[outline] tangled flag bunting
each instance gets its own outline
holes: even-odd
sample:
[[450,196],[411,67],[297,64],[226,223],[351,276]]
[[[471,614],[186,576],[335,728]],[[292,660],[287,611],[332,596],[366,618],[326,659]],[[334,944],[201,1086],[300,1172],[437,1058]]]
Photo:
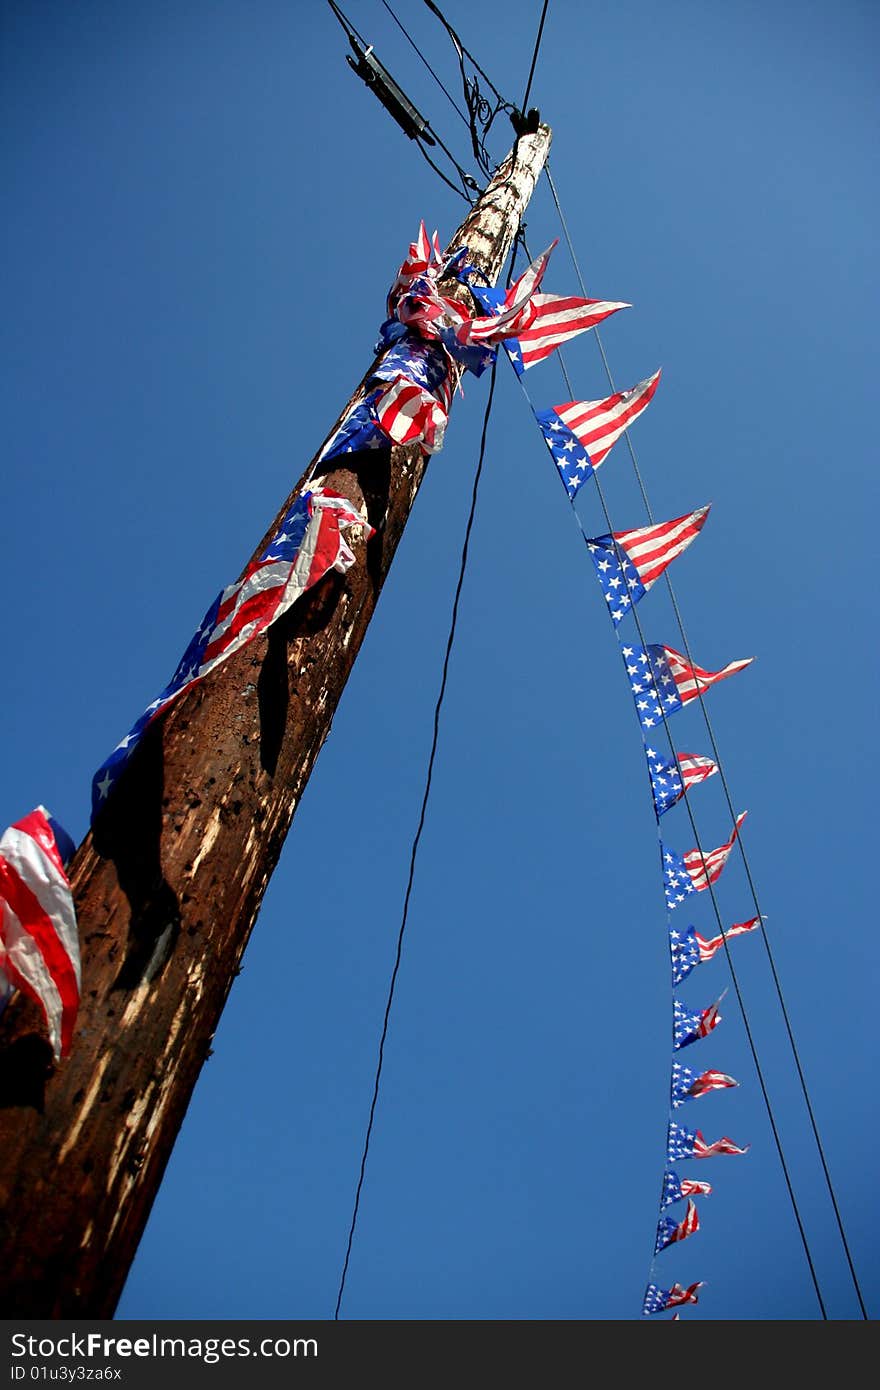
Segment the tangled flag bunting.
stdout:
[[654,1251],[655,1255],[659,1253],[673,1243],[683,1240],[696,1233],[699,1229],[699,1219],[696,1204],[689,1198],[685,1214],[681,1221],[677,1222],[668,1217],[661,1217],[658,1223]]
[[678,1050],[708,1035],[722,1020],[719,1008],[724,992],[714,1003],[700,1012],[688,1011],[679,1000],[673,999],[673,1029],[674,1037],[673,1050]]
[[16,987],[42,1008],[56,1061],[69,1054],[80,997],[81,979],[79,944],[74,904],[66,869],[75,849],[72,840],[44,807],[40,806],[6,830],[0,838],[0,993],[5,1001]]
[[395,340],[371,374],[369,385],[379,382],[388,383],[373,396],[372,412],[380,429],[392,443],[399,444],[421,441],[426,452],[438,452],[442,445],[454,384],[449,358],[439,347],[406,335]]
[[550,255],[557,244],[558,238],[529,265],[520,277],[505,291],[501,292],[491,312],[482,318],[471,321],[459,328],[456,335],[460,342],[480,341],[496,345],[521,335],[542,318],[540,303],[555,296],[537,295]]
[[738,816],[730,839],[722,845],[712,850],[703,852],[700,848],[692,849],[683,855],[669,849],[661,843],[666,900],[668,909],[672,911],[691,893],[703,891],[719,878],[729,857],[740,828],[748,813],[744,812]]
[[448,357],[443,350],[410,335],[401,324],[383,325],[377,351],[388,347],[368,378],[369,394],[346,417],[319,455],[319,461],[365,448],[376,449],[425,437],[425,452],[437,452],[442,442],[454,385]]
[[748,666],[754,658],[741,659],[731,662],[721,670],[713,673],[689,662],[682,654],[663,644],[652,643],[646,646],[628,645],[622,648],[640,723],[647,733],[666,717],[680,709],[711,686]]
[[389,317],[393,316],[398,298],[407,291],[417,277],[433,272],[438,272],[443,262],[442,252],[439,245],[438,234],[435,229],[432,240],[428,238],[424,222],[422,219],[417,240],[410,244],[409,250],[388,293],[387,310]]
[[747,1153],[750,1146],[740,1147],[726,1136],[712,1143],[707,1143],[700,1130],[690,1131],[670,1120],[668,1127],[667,1144],[667,1162],[690,1158],[700,1159],[718,1155],[743,1155]]
[[407,335],[392,343],[372,372],[370,380],[377,382],[393,382],[401,376],[408,378],[433,395],[447,411],[452,400],[453,386],[448,360],[439,348]]
[[652,1283],[647,1286],[644,1298],[642,1312],[644,1316],[659,1312],[672,1307],[689,1303],[698,1304],[697,1290],[703,1286],[704,1281],[697,1281],[686,1288],[675,1282],[670,1289],[665,1290]]
[[498,345],[503,342],[518,373],[554,351],[559,345],[626,305],[538,293],[555,240],[507,290],[469,286],[484,315],[474,318],[462,299],[439,293],[439,281],[454,276],[467,285],[477,270],[468,264],[464,247],[444,262],[436,233],[429,239],[422,220],[417,240],[412,243],[388,293],[386,321],[381,325],[377,351],[388,349],[368,384],[382,379],[389,383],[365,409],[363,401],[327,447],[321,457],[352,449],[351,433],[363,441],[362,447],[375,447],[370,428],[373,421],[393,444],[419,442],[429,454],[442,448],[454,373],[463,368],[478,376],[494,361]]
[[700,1074],[673,1061],[670,1092],[672,1108],[678,1108],[689,1100],[694,1099],[713,1090],[737,1087],[739,1083],[731,1077],[719,1071],[707,1070]]
[[627,531],[615,532],[588,539],[587,545],[613,621],[617,625],[631,608],[645,595],[671,562],[686,550],[700,532],[710,509],[707,505],[687,515],[665,522]]
[[280,527],[259,558],[249,564],[242,578],[222,591],[211,605],[187,648],[169,684],[144,712],[94,775],[92,789],[92,820],[105,803],[123,770],[148,726],[180,695],[267,628],[332,569],[343,573],[353,565],[355,556],[340,534],[343,527],[362,526],[368,538],[374,531],[346,498],[328,489],[315,488],[298,495],[285,515]]
[[706,756],[680,752],[676,753],[674,759],[665,756],[646,746],[646,755],[648,762],[655,812],[658,818],[679,801],[686,791],[714,775],[718,770],[717,764]]
[[615,393],[601,401],[573,401],[534,413],[569,495],[573,499],[589,472],[599,467],[619,437],[647,407],[655,393],[661,374],[660,370],[628,390]]
[[752,931],[759,925],[761,919],[759,916],[742,923],[735,924],[728,928],[724,934],[705,940],[692,926],[688,926],[682,934],[671,923],[669,927],[669,942],[673,984],[678,985],[686,978],[697,965],[711,960],[727,939]]
[[712,1191],[711,1183],[689,1179],[680,1179],[675,1171],[671,1169],[667,1169],[664,1174],[661,1202],[661,1209],[666,1207],[685,1197],[693,1195],[710,1195]]

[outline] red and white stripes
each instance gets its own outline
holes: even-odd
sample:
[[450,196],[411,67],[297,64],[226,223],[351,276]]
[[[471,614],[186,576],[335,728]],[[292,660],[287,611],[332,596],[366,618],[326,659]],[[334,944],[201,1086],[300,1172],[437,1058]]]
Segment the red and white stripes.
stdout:
[[709,513],[710,506],[706,505],[686,515],[668,521],[630,530],[612,533],[614,540],[620,545],[635,568],[645,591],[649,589],[673,560],[686,550],[699,533]]
[[594,468],[600,465],[620,436],[647,406],[655,393],[661,374],[659,368],[656,373],[627,390],[618,392],[601,401],[574,401],[553,407],[560,420],[572,431],[587,451]]
[[81,978],[78,933],[71,889],[45,808],[40,806],[5,831],[0,840],[0,976],[42,1007],[56,1061],[69,1053],[80,996]]

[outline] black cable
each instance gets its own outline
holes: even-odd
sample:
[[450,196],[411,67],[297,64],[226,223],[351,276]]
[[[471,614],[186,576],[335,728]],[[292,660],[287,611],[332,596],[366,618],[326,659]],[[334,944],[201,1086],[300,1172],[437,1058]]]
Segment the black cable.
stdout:
[[[424,1],[444,26],[454,46],[458,60],[461,79],[468,111],[468,124],[471,135],[473,153],[483,173],[489,175],[491,168],[491,163],[485,144],[485,136],[501,109],[513,113],[514,108],[501,94],[472,54],[466,49],[457,33],[433,1]],[[494,94],[496,103],[494,110],[480,91],[476,77],[469,77],[465,65],[465,57],[470,62],[475,71],[481,75]],[[478,120],[482,123],[483,130],[482,137],[477,128]]]
[[[739,850],[756,913],[761,921],[760,930],[808,1115],[846,1259],[863,1319],[869,1319],[846,1237],[842,1219],[826,1159],[775,962],[743,841],[738,838]],[[700,692],[699,701],[730,814],[735,817],[734,807],[707,706]],[[552,195],[582,293],[587,297],[587,289],[577,261],[566,221],[564,217],[548,160],[545,167]],[[654,518],[633,445],[628,430],[624,432],[634,472],[649,521],[653,524]],[[688,661],[693,664],[686,632],[671,579],[666,571],[664,579]],[[597,327],[594,331],[597,344],[609,384],[614,392],[616,388]]]
[[367,47],[366,42],[350,22],[336,3],[335,0],[327,0],[330,6],[344,30],[350,39],[353,34],[363,47]]
[[470,124],[468,117],[455,100],[424,55],[415,43],[387,0],[382,0],[382,3],[417,55],[433,77],[454,108],[466,125]]
[[[415,142],[426,160],[435,172],[448,187],[454,192],[465,199],[468,204],[472,206],[473,201],[466,193],[449,179],[440,169],[427,152],[421,141],[416,137]],[[460,166],[456,165],[462,178],[463,176]],[[445,145],[440,147],[445,149]]]
[[464,537],[459,572],[442,670],[442,677],[434,714],[432,742],[418,824],[412,845],[408,877],[393,969],[391,977],[379,1047],[378,1062],[349,1235],[333,1320],[338,1320],[357,1218],[378,1094],[386,1040],[395,985],[401,961],[403,941],[414,878],[417,853],[424,825],[439,737],[440,714],[445,694],[450,658],[456,630],[459,602],[466,571],[470,538],[474,522],[480,480],[483,468],[488,427],[495,389],[497,362],[493,362],[489,392],[483,423],[478,463],[474,479],[471,504]]
[[527,107],[533,78],[541,42],[545,20],[548,8],[549,0],[544,0],[543,7],[538,30],[526,88],[521,110],[525,114]]
[[483,77],[497,99],[507,105],[499,91],[477,61],[464,45],[455,30],[447,20],[433,0],[425,0],[425,3],[444,26],[458,52],[460,63],[463,56],[468,58],[477,72]]

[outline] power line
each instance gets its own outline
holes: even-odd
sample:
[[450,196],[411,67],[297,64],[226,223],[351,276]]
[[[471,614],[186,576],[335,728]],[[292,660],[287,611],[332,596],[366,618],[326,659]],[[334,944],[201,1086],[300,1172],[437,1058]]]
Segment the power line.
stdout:
[[410,35],[387,0],[382,0],[382,3],[408,42],[443,92],[467,127],[470,123],[468,117],[452,96],[436,72]]
[[543,7],[541,15],[529,73],[521,109],[524,114],[527,108],[532,83],[542,38],[549,0],[544,0]]
[[393,996],[402,956],[402,949],[415,873],[416,859],[424,825],[439,737],[440,716],[445,695],[450,659],[456,632],[459,602],[467,567],[470,538],[474,522],[496,380],[497,360],[492,366],[489,393],[484,416],[478,462],[473,485],[471,504],[466,526],[439,691],[434,712],[432,741],[417,829],[412,844],[408,877],[394,963],[390,981],[380,1041],[376,1074],[345,1257],[333,1319],[338,1321],[357,1219],[377,1101]]

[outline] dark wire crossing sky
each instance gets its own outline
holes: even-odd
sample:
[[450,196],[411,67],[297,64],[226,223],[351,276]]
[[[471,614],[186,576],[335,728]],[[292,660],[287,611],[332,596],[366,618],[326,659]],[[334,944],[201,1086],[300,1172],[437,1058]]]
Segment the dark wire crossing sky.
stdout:
[[[75,7],[9,4],[4,11],[2,161],[6,189],[6,525],[1,561],[7,604],[3,825],[43,802],[79,842],[87,830],[91,775],[169,677],[212,596],[236,575],[370,362],[389,284],[422,218],[446,245],[466,207],[348,67],[346,38],[329,6],[186,0],[171,8],[87,1]],[[694,658],[711,671],[748,655],[754,663],[709,693],[707,704],[743,837],[867,1313],[878,1308],[874,1001],[878,962],[872,844],[877,767],[872,422],[876,309],[875,13],[860,2],[590,5],[551,0],[527,100],[553,128],[551,171],[589,295],[632,304],[600,329],[615,385],[626,388],[663,368],[657,395],[630,433],[654,515],[664,520],[713,503],[704,531],[670,571]],[[658,1217],[671,1072],[672,991],[656,830],[638,723],[584,539],[608,529],[594,485],[570,505],[512,371],[501,361],[366,1171],[340,1316],[355,1319],[639,1319]],[[192,1101],[118,1309],[119,1318],[332,1318],[340,1281],[488,387],[470,376],[419,495],[380,604],[291,831]],[[748,1154],[675,1165],[714,1188],[699,1204],[700,1232],[656,1256],[655,1282],[705,1283],[681,1320],[815,1320],[847,1320],[861,1317],[762,941],[746,936],[730,948],[814,1268],[811,1278],[738,1000],[722,953],[678,988],[689,1009],[704,1009],[726,989],[720,1026],[677,1059],[739,1080],[676,1111],[679,1123],[750,1146]],[[393,16],[463,107],[456,50],[427,4],[348,0],[344,12],[443,142],[427,151],[450,182],[486,181],[462,119]],[[506,100],[523,103],[543,5],[447,3],[443,13]],[[549,186],[543,179],[525,216],[533,255],[558,237],[543,288],[580,292]],[[644,502],[622,439],[598,474],[615,530],[644,525]],[[564,352],[574,397],[597,400],[610,390],[592,333]],[[718,776],[690,797],[703,845],[721,845],[732,823]],[[637,609],[646,640],[681,648],[669,595],[658,583]],[[717,886],[726,925],[753,915],[748,878],[734,855]],[[573,398],[555,361],[525,377],[538,409]],[[677,749],[712,755],[699,711],[687,707],[669,721]],[[685,808],[663,816],[663,840],[684,852],[694,844]],[[514,130],[501,110],[485,141],[493,165],[507,152]],[[703,936],[716,930],[705,893],[682,909]]]

